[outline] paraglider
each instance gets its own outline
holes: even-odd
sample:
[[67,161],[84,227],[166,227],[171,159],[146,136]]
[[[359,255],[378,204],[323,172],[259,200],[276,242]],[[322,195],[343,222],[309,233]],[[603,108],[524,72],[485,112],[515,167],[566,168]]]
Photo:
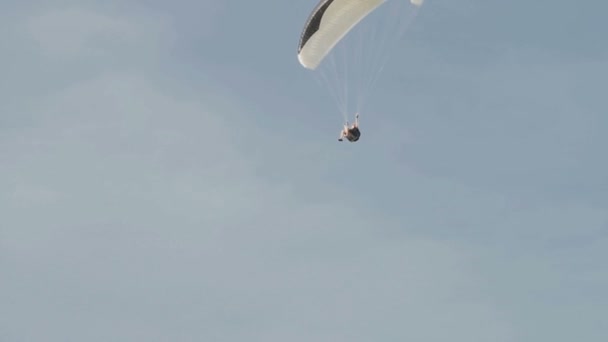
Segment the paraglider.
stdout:
[[359,140],[361,133],[359,129],[358,114],[356,114],[355,119],[355,123],[351,126],[348,125],[348,122],[345,124],[343,130],[342,130],[339,138],[338,141],[343,141],[344,137],[345,138],[351,142],[355,142]]
[[[389,51],[403,34],[408,24],[415,15],[416,10],[405,12],[403,7],[419,7],[424,0],[409,0],[413,6],[408,6],[408,0],[320,0],[309,16],[300,35],[297,58],[301,65],[312,72],[324,82],[339,105],[345,125],[338,141],[343,141],[344,138],[352,142],[358,141],[360,136],[358,117],[369,94],[388,59]],[[357,113],[354,125],[348,127],[348,115],[353,112]],[[382,14],[377,11],[383,4],[390,2],[392,6],[387,9],[387,13]],[[351,47],[351,51],[343,51],[344,56],[340,58],[335,57],[340,47],[347,49]],[[348,41],[354,29],[359,29],[359,35]],[[350,109],[349,99],[356,99],[355,110]],[[375,18],[376,22],[370,22],[377,13],[379,17]],[[349,98],[352,90],[356,93]],[[364,26],[361,21],[367,21]]]

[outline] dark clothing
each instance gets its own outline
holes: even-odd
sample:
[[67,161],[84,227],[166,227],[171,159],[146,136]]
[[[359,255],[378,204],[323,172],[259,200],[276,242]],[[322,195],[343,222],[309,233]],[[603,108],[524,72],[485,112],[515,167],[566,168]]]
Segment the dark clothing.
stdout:
[[355,127],[348,129],[348,134],[347,132],[346,138],[351,142],[355,142],[359,140],[361,133],[358,127]]

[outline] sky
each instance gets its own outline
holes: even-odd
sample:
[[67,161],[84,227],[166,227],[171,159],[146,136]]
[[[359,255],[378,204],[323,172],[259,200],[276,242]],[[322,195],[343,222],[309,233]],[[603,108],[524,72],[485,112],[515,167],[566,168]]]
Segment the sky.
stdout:
[[604,149],[608,146],[605,95],[608,76],[608,45],[604,44],[606,2],[593,1],[580,5],[569,1],[427,0],[394,50],[361,117],[362,140],[354,144],[336,142],[342,122],[334,101],[296,59],[297,39],[315,0],[267,1],[4,0],[0,19],[0,342],[65,341],[485,341],[605,341],[608,336],[608,166]]

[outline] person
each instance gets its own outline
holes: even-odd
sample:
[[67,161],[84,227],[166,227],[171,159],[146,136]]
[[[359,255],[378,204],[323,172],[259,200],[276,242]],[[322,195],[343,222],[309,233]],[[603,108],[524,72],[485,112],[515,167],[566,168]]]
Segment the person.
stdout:
[[358,120],[359,114],[357,113],[355,117],[355,123],[351,126],[349,128],[348,122],[345,124],[343,130],[342,130],[339,138],[338,141],[343,141],[344,138],[351,142],[355,142],[359,140],[361,133],[359,129],[359,124]]

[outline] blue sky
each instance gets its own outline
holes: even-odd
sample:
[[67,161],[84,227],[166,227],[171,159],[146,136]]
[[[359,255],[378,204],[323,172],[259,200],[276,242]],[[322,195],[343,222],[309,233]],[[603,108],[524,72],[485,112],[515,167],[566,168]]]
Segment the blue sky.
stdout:
[[605,341],[608,336],[608,266],[608,166],[604,150],[608,144],[605,93],[608,70],[608,46],[604,44],[606,3],[595,1],[580,5],[558,0],[547,3],[468,0],[427,0],[387,65],[362,120],[362,139],[355,145],[335,141],[342,123],[334,103],[296,59],[297,41],[304,22],[316,1],[59,1],[6,1],[0,16],[0,253],[0,341],[9,341],[509,341]]

